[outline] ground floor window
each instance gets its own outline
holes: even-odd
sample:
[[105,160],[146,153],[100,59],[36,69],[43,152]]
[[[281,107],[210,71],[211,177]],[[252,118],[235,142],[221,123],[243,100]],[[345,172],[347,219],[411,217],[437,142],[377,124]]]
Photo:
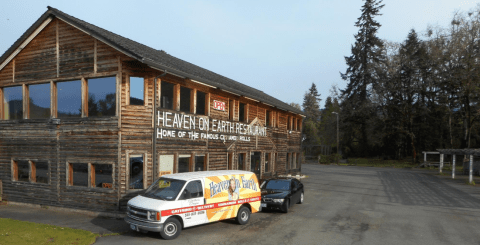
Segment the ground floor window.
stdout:
[[129,159],[130,163],[129,170],[129,189],[144,189],[144,160],[144,155],[142,154],[132,154]]
[[12,162],[12,177],[14,181],[26,182],[35,183],[43,183],[48,184],[50,178],[49,169],[49,165],[47,161],[40,161],[34,160],[36,161],[24,160],[16,160]]
[[92,180],[91,178],[92,187],[105,188],[112,188],[113,180],[113,165],[111,164],[91,164]]
[[13,171],[13,179],[14,181],[25,182],[29,182],[30,171],[29,162],[25,160],[15,160],[17,161],[12,161],[13,167],[12,165]]
[[251,155],[251,164],[250,169],[251,167],[251,172],[253,172],[258,175],[260,175],[261,156],[261,152],[252,152]]
[[93,188],[112,188],[113,182],[113,164],[82,163],[68,162],[67,165],[67,184],[70,186],[75,186]]
[[179,155],[178,162],[178,173],[189,172],[190,166],[191,161],[192,159],[191,155]]
[[69,163],[69,185],[72,186],[79,186],[88,187],[88,163]]
[[204,171],[206,170],[205,165],[205,156],[204,154],[202,155],[196,155],[195,158],[195,166],[194,171]]
[[49,169],[48,162],[37,161],[35,162],[32,161],[31,163],[32,173],[32,182],[49,184],[49,181],[50,172]]
[[246,154],[244,153],[239,153],[238,156],[238,170],[245,170],[245,162]]
[[273,153],[265,153],[265,158],[264,163],[265,167],[264,168],[264,172],[269,172],[270,170],[270,164],[271,154]]

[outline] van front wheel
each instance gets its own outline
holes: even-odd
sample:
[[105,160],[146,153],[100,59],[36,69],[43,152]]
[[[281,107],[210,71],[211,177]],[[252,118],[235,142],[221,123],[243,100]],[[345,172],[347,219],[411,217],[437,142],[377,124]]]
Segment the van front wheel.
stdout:
[[242,225],[247,224],[250,218],[250,211],[247,207],[243,206],[241,207],[240,207],[239,211],[238,211],[236,219],[239,224]]
[[179,236],[182,229],[182,227],[178,219],[174,218],[169,218],[163,225],[163,227],[161,231],[160,232],[161,237],[166,240],[170,240],[174,239]]

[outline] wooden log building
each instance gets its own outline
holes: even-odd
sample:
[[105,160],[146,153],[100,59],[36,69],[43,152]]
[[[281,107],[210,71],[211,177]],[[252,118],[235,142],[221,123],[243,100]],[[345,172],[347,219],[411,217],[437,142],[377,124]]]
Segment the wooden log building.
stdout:
[[301,129],[303,112],[258,90],[172,56],[161,50],[156,50],[73,17],[54,8],[49,8],[0,58],[0,179],[3,185],[3,199],[9,201],[99,211],[116,211],[125,209],[126,202],[151,184],[155,178],[168,173],[209,170],[241,169],[254,171],[261,179],[277,174],[296,174],[301,168]]

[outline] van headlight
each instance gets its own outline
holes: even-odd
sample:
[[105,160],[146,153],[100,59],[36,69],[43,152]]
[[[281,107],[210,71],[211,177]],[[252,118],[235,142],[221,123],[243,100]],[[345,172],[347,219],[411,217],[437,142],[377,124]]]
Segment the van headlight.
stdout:
[[284,202],[284,199],[273,199],[272,198],[273,202],[282,203]]
[[160,219],[160,212],[148,211],[147,214],[148,220],[157,221],[161,220]]

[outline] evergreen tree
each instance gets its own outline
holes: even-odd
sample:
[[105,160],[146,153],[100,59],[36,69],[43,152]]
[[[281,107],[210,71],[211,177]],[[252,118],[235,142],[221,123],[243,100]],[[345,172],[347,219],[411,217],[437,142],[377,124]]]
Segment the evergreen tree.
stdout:
[[303,107],[306,117],[304,120],[303,132],[306,138],[304,144],[308,145],[309,144],[320,144],[319,130],[320,118],[321,110],[320,112],[319,102],[321,101],[320,96],[314,83],[313,82],[311,88],[306,92],[304,96]]
[[312,85],[308,92],[306,92],[304,96],[303,105],[304,111],[306,115],[306,120],[311,119],[314,121],[319,121],[320,119],[320,108],[319,104],[321,100],[319,97],[320,97],[320,95],[317,90],[316,86],[313,82]]
[[370,91],[378,79],[376,70],[377,64],[382,62],[383,58],[382,49],[383,51],[383,43],[376,35],[378,30],[381,25],[373,18],[380,15],[379,11],[383,7],[382,0],[365,0],[365,4],[362,7],[362,14],[354,25],[360,29],[355,36],[355,43],[351,49],[352,55],[344,58],[348,67],[346,72],[341,74],[342,78],[348,82],[346,89],[342,91],[343,102],[342,111],[344,115],[346,126],[352,129],[357,126],[359,128],[355,130],[349,130],[353,135],[349,136],[359,143],[360,149],[357,149],[363,154],[368,154],[369,145],[368,136],[368,121],[374,112],[371,107],[369,89]]

